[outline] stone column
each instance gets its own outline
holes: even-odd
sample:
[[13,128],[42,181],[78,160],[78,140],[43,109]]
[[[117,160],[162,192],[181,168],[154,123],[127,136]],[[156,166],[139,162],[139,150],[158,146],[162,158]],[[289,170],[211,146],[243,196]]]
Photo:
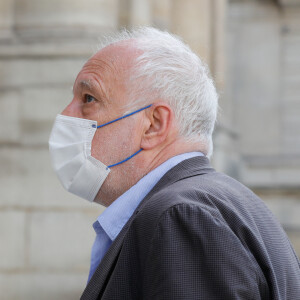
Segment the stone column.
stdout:
[[171,26],[172,18],[172,9],[173,1],[171,0],[152,0],[153,10],[153,25],[163,30],[170,30]]
[[13,7],[13,1],[9,0],[1,0],[0,5],[0,41],[4,39],[7,39],[12,37],[13,17],[13,12],[14,14]]
[[214,75],[214,78],[218,89],[223,90],[225,83],[225,62],[226,50],[225,46],[226,24],[227,0],[212,0],[212,16],[211,20],[212,26],[211,38],[212,42],[211,53],[212,58],[211,61],[211,70]]
[[238,134],[233,125],[233,104],[231,98],[224,94],[226,83],[225,75],[226,71],[226,36],[227,12],[228,0],[211,0],[211,20],[212,24],[211,35],[211,58],[210,67],[219,95],[219,105],[222,112],[219,114],[214,136],[214,148],[213,163],[216,169],[217,169],[233,176],[238,177],[238,166],[239,158],[236,147],[238,136]]
[[212,37],[212,19],[211,21],[212,9],[211,0],[174,0],[172,10],[172,20],[171,31],[178,35],[182,37],[187,44],[202,58],[210,65],[211,61]]
[[220,170],[232,173],[235,158],[232,151],[233,141],[237,134],[232,130],[230,110],[231,106],[230,98],[224,98],[223,93],[225,81],[225,36],[226,14],[227,0],[190,0],[188,1],[180,0],[173,1],[172,16],[172,23],[171,28],[173,32],[181,36],[188,45],[208,64],[220,96],[220,105],[222,109],[226,107],[227,117],[222,117],[219,121],[214,138],[215,148],[213,160],[214,166]]
[[228,42],[227,55],[228,61],[226,98],[233,102],[232,117],[235,126],[239,131],[239,137],[238,150],[241,158],[237,168],[240,172],[239,179],[256,192],[271,208],[289,235],[298,253],[300,253],[300,223],[299,219],[300,207],[299,179],[300,175],[300,138],[299,133],[300,123],[299,119],[300,111],[299,99],[300,89],[300,42],[299,38],[300,26],[300,0],[261,1],[251,0],[231,1],[228,11]]
[[134,26],[144,26],[151,25],[152,21],[152,5],[151,0],[131,0],[131,4],[129,25]]
[[123,27],[134,26],[153,26],[164,30],[168,29],[169,31],[171,27],[172,17],[172,7],[173,3],[172,0],[121,0],[120,3],[119,14],[120,26]]

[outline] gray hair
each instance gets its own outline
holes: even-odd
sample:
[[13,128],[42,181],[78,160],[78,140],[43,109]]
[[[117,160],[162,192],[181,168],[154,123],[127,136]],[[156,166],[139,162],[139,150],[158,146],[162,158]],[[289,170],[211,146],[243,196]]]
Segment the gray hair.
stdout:
[[131,71],[130,78],[135,88],[131,94],[133,101],[131,104],[135,107],[152,103],[155,99],[160,99],[167,102],[172,108],[179,126],[179,134],[188,140],[199,141],[206,147],[205,151],[207,156],[211,156],[213,147],[212,140],[212,135],[216,119],[218,106],[218,96],[212,79],[209,74],[208,68],[195,53],[192,52],[190,48],[177,37],[167,32],[163,32],[157,29],[149,27],[142,27],[131,31],[124,30],[112,36],[105,39],[100,46],[102,48],[110,44],[133,39],[134,45],[141,53],[136,59],[136,63]]

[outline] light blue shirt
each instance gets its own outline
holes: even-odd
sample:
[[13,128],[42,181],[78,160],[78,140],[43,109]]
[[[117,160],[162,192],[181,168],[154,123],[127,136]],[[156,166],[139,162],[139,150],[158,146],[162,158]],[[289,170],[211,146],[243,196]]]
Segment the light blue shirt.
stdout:
[[90,280],[96,269],[112,243],[130,218],[139,204],[166,172],[184,160],[197,156],[203,156],[202,152],[190,152],[188,153],[181,154],[171,158],[150,172],[112,203],[97,219],[93,226],[96,233],[96,237],[92,248],[91,257],[91,263],[88,281]]

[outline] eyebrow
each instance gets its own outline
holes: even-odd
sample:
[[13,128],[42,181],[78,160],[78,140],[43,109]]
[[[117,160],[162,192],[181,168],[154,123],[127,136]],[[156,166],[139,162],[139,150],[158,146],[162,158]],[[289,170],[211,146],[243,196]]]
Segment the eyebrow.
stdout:
[[[103,98],[107,98],[105,91],[104,89],[103,91],[103,86],[99,85],[99,89],[98,90],[97,85],[93,84],[94,83],[89,81],[91,80],[87,80],[83,79],[77,85],[78,87],[76,88],[80,90],[81,93],[83,90],[87,90],[91,92],[91,93],[95,93],[95,94],[99,101],[100,100]],[[74,96],[74,86],[72,90]]]
[[[78,85],[80,90],[87,89],[91,91],[92,89],[92,85],[88,82],[90,81],[85,80],[81,80],[83,81],[80,81]],[[74,87],[73,85],[72,90],[73,96],[74,94]]]
[[92,90],[92,85],[88,82],[90,81],[83,80],[82,81],[81,80],[79,84],[82,90],[83,89],[85,88],[89,90]]

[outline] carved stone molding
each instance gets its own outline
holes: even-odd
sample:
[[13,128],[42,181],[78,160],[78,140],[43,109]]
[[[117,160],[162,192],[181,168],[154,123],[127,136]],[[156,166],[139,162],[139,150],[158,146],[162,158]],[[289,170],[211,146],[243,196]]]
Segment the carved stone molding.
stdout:
[[277,2],[282,6],[296,6],[294,5],[300,6],[300,0],[278,0],[275,2]]
[[82,38],[94,36],[99,36],[101,33],[116,29],[118,25],[118,0],[87,0],[83,1],[73,0],[54,0],[50,1],[32,0],[15,0],[15,25],[16,35],[23,39],[43,39],[48,40],[54,38]]

